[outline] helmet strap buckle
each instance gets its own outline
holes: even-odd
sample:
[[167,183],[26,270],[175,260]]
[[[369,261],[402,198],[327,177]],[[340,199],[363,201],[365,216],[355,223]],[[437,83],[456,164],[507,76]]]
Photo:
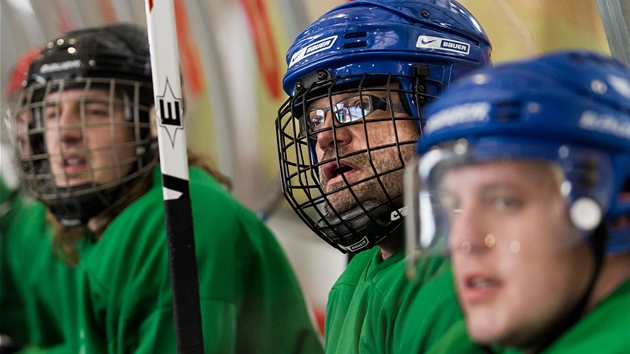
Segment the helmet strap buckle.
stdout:
[[310,73],[297,80],[295,88],[297,92],[306,89],[310,88],[314,83],[320,83],[329,79],[332,77],[331,72],[323,68],[316,71]]

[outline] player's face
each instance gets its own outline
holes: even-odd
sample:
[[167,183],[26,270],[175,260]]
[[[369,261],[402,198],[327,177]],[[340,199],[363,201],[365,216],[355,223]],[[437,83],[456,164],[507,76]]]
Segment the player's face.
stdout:
[[565,317],[568,311],[582,295],[592,274],[593,262],[589,247],[583,242],[569,220],[565,201],[560,192],[561,173],[551,168],[551,164],[529,161],[483,163],[457,168],[446,173],[440,186],[440,196],[449,215],[450,225],[449,243],[454,269],[454,278],[460,302],[463,308],[469,333],[474,340],[481,343],[493,343],[530,348],[554,327],[554,321]]
[[[408,142],[417,140],[420,132],[416,122],[411,120],[392,120],[392,115],[397,118],[410,116],[403,112],[391,112],[389,108],[377,109],[378,103],[388,98],[387,91],[364,91],[361,99],[356,93],[340,94],[332,97],[333,106],[342,103],[344,107],[371,106],[372,112],[350,124],[343,124],[332,118],[331,110],[326,110],[323,121],[317,129],[325,129],[318,134],[315,149],[318,161],[324,164],[319,168],[320,184],[325,193],[330,193],[328,200],[333,208],[340,213],[347,211],[357,206],[357,201],[375,200],[383,202],[402,193],[402,165],[414,155],[414,144],[400,145],[400,155],[396,142]],[[330,103],[327,97],[314,102],[309,108],[330,108]],[[391,104],[402,108],[398,95],[394,91],[391,95]],[[365,180],[347,189],[344,176],[349,185]],[[326,205],[328,214],[331,215],[330,206]],[[391,107],[389,102],[383,107]],[[336,129],[330,129],[333,123]],[[339,166],[335,159],[339,157]]]
[[110,102],[110,92],[104,89],[92,89],[88,91],[81,89],[73,89],[60,92],[54,92],[50,94],[44,109],[44,115],[46,131],[45,141],[55,185],[62,187],[76,186],[89,182],[107,183],[119,181],[130,170],[135,157],[134,133],[133,124],[125,120],[123,106],[120,101]]

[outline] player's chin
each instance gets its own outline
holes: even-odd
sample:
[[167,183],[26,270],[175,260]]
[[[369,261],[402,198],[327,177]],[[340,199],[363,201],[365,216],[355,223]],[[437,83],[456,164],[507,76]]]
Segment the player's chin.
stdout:
[[322,183],[321,188],[324,193],[332,198],[341,193],[348,190],[347,184],[343,181],[335,183],[327,183],[329,182]]
[[331,194],[327,196],[326,201],[327,201],[325,209],[328,217],[334,217],[338,214],[343,214],[357,207],[359,202],[352,194],[348,189],[346,189]]
[[63,188],[69,188],[84,184],[90,182],[89,176],[85,176],[85,174],[81,173],[68,173],[61,172],[57,173],[53,173],[54,177],[53,180],[56,187]]
[[61,180],[55,181],[55,184],[57,188],[71,188],[83,185],[91,182],[90,180],[82,179],[72,179],[68,180]]

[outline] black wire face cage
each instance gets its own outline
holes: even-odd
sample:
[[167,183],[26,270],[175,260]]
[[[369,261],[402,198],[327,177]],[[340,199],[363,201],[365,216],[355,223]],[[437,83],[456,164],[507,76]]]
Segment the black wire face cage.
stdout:
[[26,89],[11,115],[10,122],[23,184],[27,192],[47,205],[62,222],[77,223],[73,213],[86,214],[85,218],[94,216],[105,210],[131,202],[131,188],[141,179],[149,175],[157,162],[156,144],[151,132],[150,114],[152,97],[151,88],[141,82],[116,79],[86,79],[60,80],[52,81]]
[[441,82],[427,79],[427,75],[387,75],[367,74],[332,78],[325,72],[319,72],[318,81],[308,86],[298,81],[295,94],[280,107],[276,124],[281,180],[284,195],[297,214],[318,236],[342,252],[357,252],[370,248],[383,240],[399,227],[404,213],[402,199],[403,167],[415,150],[415,144],[421,133],[421,107],[437,96],[442,89]]

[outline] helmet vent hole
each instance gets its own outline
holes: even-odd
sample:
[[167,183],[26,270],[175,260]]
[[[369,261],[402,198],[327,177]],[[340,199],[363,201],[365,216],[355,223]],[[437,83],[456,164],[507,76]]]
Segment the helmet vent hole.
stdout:
[[367,37],[367,32],[363,31],[361,32],[353,32],[344,34],[344,38],[347,39],[355,39],[355,41],[350,41],[346,43],[342,44],[344,49],[355,48],[365,47],[367,46],[367,42],[363,38]]
[[345,43],[343,46],[344,49],[355,48],[363,47],[367,46],[367,43],[364,41],[359,41],[361,42]]
[[367,32],[350,32],[352,33],[348,33],[344,34],[344,38],[350,39],[353,38],[362,38],[367,36]]

